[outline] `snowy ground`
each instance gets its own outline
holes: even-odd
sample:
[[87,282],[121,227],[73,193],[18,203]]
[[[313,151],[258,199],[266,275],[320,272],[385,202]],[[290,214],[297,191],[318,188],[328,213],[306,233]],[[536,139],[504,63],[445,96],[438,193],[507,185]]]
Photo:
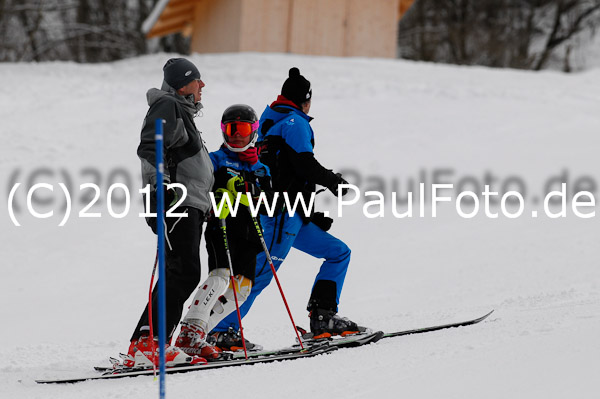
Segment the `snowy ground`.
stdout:
[[[473,318],[495,308],[489,320],[477,326],[383,341],[375,345],[300,361],[168,376],[167,397],[284,397],[553,398],[597,396],[600,347],[600,274],[597,218],[577,218],[569,208],[566,218],[551,219],[543,215],[543,193],[565,179],[570,193],[587,189],[597,195],[600,174],[597,163],[600,98],[600,68],[572,75],[447,66],[389,60],[347,59],[281,55],[193,55],[205,81],[203,117],[196,120],[211,151],[220,146],[219,117],[227,105],[242,102],[261,110],[276,97],[289,67],[297,65],[314,86],[313,109],[317,157],[328,167],[342,171],[363,190],[383,190],[387,200],[385,217],[368,219],[363,214],[364,199],[337,217],[332,230],[354,250],[339,313],[374,328],[390,331]],[[154,237],[139,216],[139,165],[135,152],[146,107],[145,91],[161,82],[161,68],[168,56],[163,54],[102,65],[58,63],[0,65],[0,115],[3,144],[0,148],[2,278],[0,282],[0,398],[145,398],[157,395],[158,383],[147,377],[61,386],[37,386],[33,379],[93,374],[92,367],[124,350],[145,301],[154,254]],[[453,204],[441,204],[434,219],[427,200],[424,217],[396,218],[391,213],[389,192],[397,191],[402,199],[419,181],[431,185],[434,173],[443,181],[481,192],[486,176],[494,191],[519,190],[525,197],[525,211],[518,219],[486,217],[483,208],[475,219],[459,218]],[[247,337],[270,348],[291,344],[293,335],[276,287],[270,286],[245,320]],[[319,261],[292,251],[280,274],[297,323],[308,325],[304,308]],[[110,183],[127,182],[133,201],[128,215],[120,220],[108,214],[106,196]],[[40,181],[54,185],[54,191],[40,190],[31,201],[37,212],[56,211],[50,219],[27,217],[27,188]],[[91,190],[78,190],[81,183],[98,183],[102,197],[88,212],[101,212],[101,218],[79,218],[78,213],[91,199]],[[64,197],[58,183],[64,183],[73,197],[73,213],[62,228]],[[12,205],[19,227],[9,218],[7,198],[15,184],[20,183]],[[320,194],[320,206],[335,212],[335,204],[329,194]],[[116,190],[113,210],[121,213],[123,194]]]

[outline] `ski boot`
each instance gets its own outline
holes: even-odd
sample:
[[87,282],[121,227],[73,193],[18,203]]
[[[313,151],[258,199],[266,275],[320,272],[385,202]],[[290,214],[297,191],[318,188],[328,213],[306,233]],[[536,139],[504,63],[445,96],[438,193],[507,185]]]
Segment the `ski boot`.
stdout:
[[[208,340],[214,343],[215,346],[224,351],[243,351],[243,345],[241,335],[238,331],[235,330],[231,327],[229,327],[228,331],[221,331],[213,332]],[[260,345],[252,343],[246,339],[245,341],[246,345],[246,349],[249,351],[258,351],[264,348]]]
[[182,323],[181,330],[174,345],[184,352],[189,355],[202,357],[210,361],[222,358],[221,351],[213,345],[210,345],[206,340],[206,333],[203,328],[190,320]]
[[339,317],[334,310],[317,308],[313,308],[309,313],[310,323],[310,328],[313,335],[311,338],[315,340],[329,338],[335,335],[339,335],[343,336],[355,334],[365,331],[365,327],[360,327],[354,322],[346,318]]
[[[159,345],[157,339],[151,339],[149,334],[143,334],[136,340],[131,341],[127,355],[123,355],[123,368],[151,368],[159,365]],[[166,367],[184,366],[202,364],[206,364],[208,360],[199,356],[190,356],[178,348],[167,345],[165,351]]]

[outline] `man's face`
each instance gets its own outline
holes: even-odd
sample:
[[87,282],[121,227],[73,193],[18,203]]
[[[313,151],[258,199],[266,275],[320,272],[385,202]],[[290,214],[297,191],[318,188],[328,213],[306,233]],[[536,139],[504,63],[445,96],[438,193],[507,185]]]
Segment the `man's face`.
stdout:
[[310,110],[311,104],[312,99],[311,99],[303,103],[302,104],[302,111],[306,114],[308,114]]
[[202,80],[198,79],[199,80],[194,80],[188,84],[177,91],[181,95],[185,97],[193,93],[195,103],[199,103],[201,100],[202,92],[201,94],[202,88],[206,86]]

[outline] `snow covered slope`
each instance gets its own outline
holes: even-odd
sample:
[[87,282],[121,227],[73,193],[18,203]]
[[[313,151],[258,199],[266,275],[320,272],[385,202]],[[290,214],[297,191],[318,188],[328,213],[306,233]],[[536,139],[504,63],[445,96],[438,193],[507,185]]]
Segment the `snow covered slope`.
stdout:
[[[470,318],[496,308],[491,319],[477,326],[383,341],[375,345],[294,362],[171,376],[167,380],[167,397],[305,397],[532,398],[595,397],[600,353],[600,274],[597,218],[576,218],[567,200],[567,218],[551,219],[543,214],[544,193],[567,180],[569,193],[588,189],[597,195],[599,178],[600,69],[570,75],[436,65],[398,61],[253,54],[191,56],[205,80],[203,116],[196,121],[210,150],[217,149],[221,141],[219,122],[222,111],[233,103],[249,103],[260,113],[277,95],[290,67],[296,65],[313,84],[312,125],[316,132],[316,155],[325,166],[338,170],[359,186],[364,197],[334,221],[332,232],[347,242],[353,252],[339,313],[374,328],[390,331]],[[157,394],[157,382],[147,378],[87,383],[70,386],[36,386],[32,380],[91,372],[92,367],[125,350],[147,294],[155,247],[154,236],[139,217],[139,162],[135,153],[146,108],[145,90],[161,85],[162,67],[169,55],[162,54],[108,64],[80,65],[70,63],[0,64],[0,162],[2,277],[0,281],[0,398],[147,398]],[[477,218],[459,218],[453,202],[438,204],[437,218],[432,217],[429,191],[422,218],[416,201],[413,218],[394,218],[390,202],[392,190],[406,206],[406,190],[417,192],[419,181],[430,187],[435,180],[478,192],[489,182],[494,192],[518,191],[525,197],[522,217],[487,218],[482,207]],[[294,338],[276,287],[270,286],[245,320],[247,337],[268,347],[288,345]],[[279,273],[297,323],[308,325],[304,307],[320,262],[294,250]],[[107,204],[108,186],[120,182],[127,184],[132,206],[124,218],[111,217]],[[386,198],[385,217],[366,218],[364,212],[366,190],[382,191]],[[41,188],[31,199],[37,213],[55,211],[47,220],[27,216],[27,188],[36,183],[52,183],[54,191]],[[100,218],[81,218],[78,213],[94,198],[92,189],[79,190],[80,183],[98,183],[102,196],[88,212],[102,213]],[[66,200],[58,183],[63,183],[72,197],[72,214],[61,228]],[[113,213],[125,213],[123,189],[112,193]],[[319,207],[336,213],[335,198],[327,193],[319,194]],[[12,207],[19,227],[9,217],[8,196],[18,182]]]

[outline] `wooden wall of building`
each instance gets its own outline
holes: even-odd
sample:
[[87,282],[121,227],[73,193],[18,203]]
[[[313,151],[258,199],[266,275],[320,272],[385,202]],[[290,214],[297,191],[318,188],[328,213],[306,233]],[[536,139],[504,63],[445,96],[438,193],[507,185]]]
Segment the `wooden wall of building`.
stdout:
[[290,16],[291,0],[243,0],[241,12],[242,18],[242,34],[240,40],[240,44],[239,51],[277,52],[288,53],[289,43],[288,27],[291,15]]
[[290,42],[289,51],[293,53],[306,54],[340,56],[344,55],[345,39],[344,35],[345,29],[344,27],[346,19],[346,0],[328,0],[324,1],[314,0],[292,0],[292,22],[289,28],[290,36]]
[[241,15],[240,11],[243,0],[199,0],[196,5],[191,42],[191,51],[201,53],[230,52],[239,51],[240,46],[241,28]]
[[384,57],[394,58],[397,54],[397,28],[399,17],[398,0],[380,0],[376,1],[364,0],[349,0],[348,3],[347,23],[345,31],[346,41],[346,52],[342,55],[349,56]]
[[396,57],[396,34],[400,8],[400,0],[198,0],[195,12],[192,37],[192,51],[201,53],[216,52],[254,51],[263,52],[288,52],[302,54],[344,56]]

